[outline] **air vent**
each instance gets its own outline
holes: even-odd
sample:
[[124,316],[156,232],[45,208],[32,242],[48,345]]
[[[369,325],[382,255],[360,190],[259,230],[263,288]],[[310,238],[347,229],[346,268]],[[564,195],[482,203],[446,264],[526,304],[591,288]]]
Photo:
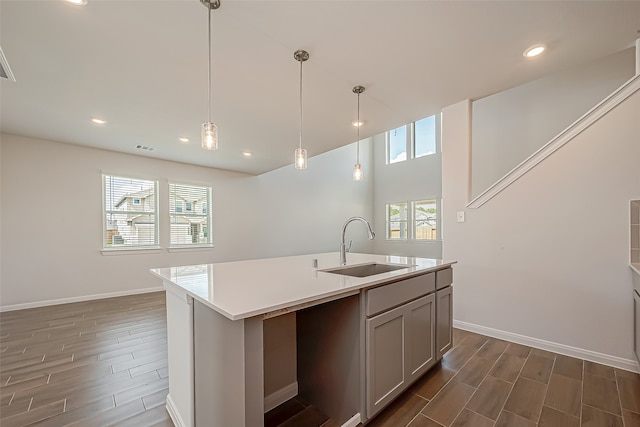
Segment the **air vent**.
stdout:
[[152,147],[140,145],[137,145],[136,148],[141,150],[148,151],[154,151],[154,148]]
[[16,81],[14,76],[11,70],[4,54],[0,46],[0,77],[14,82]]

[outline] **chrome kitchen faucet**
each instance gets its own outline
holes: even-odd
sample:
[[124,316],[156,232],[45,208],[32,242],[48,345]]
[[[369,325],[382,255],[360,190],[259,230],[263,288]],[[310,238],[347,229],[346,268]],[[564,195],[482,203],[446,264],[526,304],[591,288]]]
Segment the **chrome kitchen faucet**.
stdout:
[[342,231],[342,238],[340,248],[340,265],[346,265],[346,252],[350,252],[352,242],[351,240],[347,249],[345,242],[345,235],[348,224],[352,222],[357,220],[362,222],[366,224],[368,229],[369,239],[370,240],[374,239],[375,235],[370,224],[367,220],[362,217],[351,217],[344,223]]

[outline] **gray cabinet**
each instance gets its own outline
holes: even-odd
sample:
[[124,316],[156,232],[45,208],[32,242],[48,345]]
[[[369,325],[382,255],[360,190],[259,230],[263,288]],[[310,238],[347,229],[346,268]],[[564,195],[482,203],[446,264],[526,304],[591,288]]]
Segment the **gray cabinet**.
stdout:
[[453,291],[452,287],[453,279],[453,270],[451,267],[436,271],[436,357],[439,361],[447,351],[452,348],[453,342]]
[[452,286],[449,286],[436,292],[436,357],[439,361],[447,351],[452,348],[453,340],[453,320],[452,316],[453,312],[452,306],[453,302],[453,290]]
[[370,418],[406,389],[411,383],[435,364],[435,293],[435,278],[433,274],[427,274],[374,289],[367,292],[367,314],[372,316],[366,319],[366,389],[367,417]]

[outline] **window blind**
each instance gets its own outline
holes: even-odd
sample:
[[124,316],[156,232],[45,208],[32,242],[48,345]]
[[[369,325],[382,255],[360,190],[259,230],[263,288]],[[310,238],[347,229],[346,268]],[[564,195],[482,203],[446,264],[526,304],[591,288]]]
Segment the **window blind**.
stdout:
[[212,203],[211,204],[212,191],[212,187],[169,183],[169,190],[170,220],[170,247],[211,246],[213,241],[211,225],[211,221],[212,215],[211,211]]
[[158,248],[157,192],[158,181],[144,180],[107,175],[103,175],[104,206],[103,249],[133,249]]

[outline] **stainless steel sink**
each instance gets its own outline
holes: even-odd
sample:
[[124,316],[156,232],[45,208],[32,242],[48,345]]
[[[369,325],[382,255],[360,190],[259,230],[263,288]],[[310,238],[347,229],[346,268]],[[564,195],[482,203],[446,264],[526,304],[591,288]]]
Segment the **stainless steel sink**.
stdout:
[[368,264],[364,264],[352,266],[346,266],[323,270],[322,271],[330,273],[358,277],[365,277],[411,267],[411,265],[398,265],[390,264],[370,263]]

